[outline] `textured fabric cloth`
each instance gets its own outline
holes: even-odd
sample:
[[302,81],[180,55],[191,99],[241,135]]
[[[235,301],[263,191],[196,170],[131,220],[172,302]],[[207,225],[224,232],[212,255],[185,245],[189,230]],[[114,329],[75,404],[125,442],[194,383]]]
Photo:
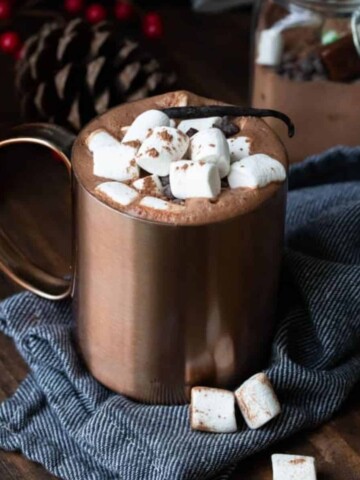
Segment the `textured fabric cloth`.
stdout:
[[139,404],[105,389],[90,376],[79,361],[74,346],[70,301],[54,303],[26,293],[9,298],[0,304],[0,330],[13,338],[31,371],[14,396],[0,405],[0,447],[9,450],[20,450],[29,458],[39,462],[59,477],[70,480],[102,480],[113,479],[136,480],[188,480],[229,477],[231,471],[240,460],[302,429],[315,426],[331,417],[339,408],[360,377],[360,165],[360,149],[342,149],[331,150],[318,158],[312,158],[291,170],[286,233],[287,244],[283,261],[283,269],[278,311],[278,326],[267,371],[284,408],[281,416],[257,431],[251,431],[243,423],[236,434],[208,434],[189,430],[188,406],[151,406]]

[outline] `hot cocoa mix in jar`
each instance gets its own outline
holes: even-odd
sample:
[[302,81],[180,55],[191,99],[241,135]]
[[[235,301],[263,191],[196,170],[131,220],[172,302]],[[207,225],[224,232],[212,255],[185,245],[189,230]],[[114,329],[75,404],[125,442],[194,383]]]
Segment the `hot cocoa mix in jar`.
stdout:
[[287,148],[291,163],[302,161],[306,156],[318,153],[335,145],[358,145],[360,137],[360,126],[357,107],[360,103],[360,28],[359,24],[360,0],[352,1],[301,0],[297,1],[269,0],[260,0],[256,11],[254,39],[253,60],[252,105],[259,108],[269,108],[282,111],[291,117],[295,124],[297,131],[296,137],[289,142],[281,127],[271,119],[268,123],[282,138]]

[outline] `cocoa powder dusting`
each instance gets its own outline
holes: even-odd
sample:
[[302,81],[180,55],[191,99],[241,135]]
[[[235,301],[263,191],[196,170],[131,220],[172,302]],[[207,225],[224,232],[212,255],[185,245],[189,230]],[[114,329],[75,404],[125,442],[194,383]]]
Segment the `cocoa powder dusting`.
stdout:
[[146,152],[149,156],[155,158],[159,156],[159,152],[155,148],[151,148],[146,151]]
[[124,145],[134,148],[135,148],[135,149],[140,147],[141,143],[139,140],[131,140],[133,141],[124,142]]
[[165,130],[163,131],[157,133],[157,134],[160,139],[166,142],[172,142],[173,139],[173,135],[172,135]]
[[305,463],[305,459],[301,458],[296,458],[294,459],[289,461],[289,463],[296,465],[300,464]]

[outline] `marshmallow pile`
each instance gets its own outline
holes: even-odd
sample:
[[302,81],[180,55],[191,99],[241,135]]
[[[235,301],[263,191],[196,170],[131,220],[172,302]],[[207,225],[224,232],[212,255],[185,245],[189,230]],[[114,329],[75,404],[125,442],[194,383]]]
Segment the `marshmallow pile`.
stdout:
[[271,384],[265,373],[258,373],[250,378],[244,383],[234,392],[221,389],[206,387],[193,387],[191,391],[191,404],[190,409],[191,427],[196,430],[218,433],[224,433],[235,432],[237,428],[235,413],[235,404],[236,402],[243,417],[249,428],[254,429],[260,428],[281,413],[281,407]]
[[[142,195],[147,195],[139,202],[143,206],[163,210],[172,209],[172,203],[161,199],[166,197],[161,179],[169,176],[171,193],[176,199],[183,200],[191,198],[206,198],[213,199],[219,196],[221,189],[221,180],[227,177],[230,188],[261,188],[272,182],[282,182],[286,177],[285,169],[280,162],[264,154],[250,155],[250,138],[239,135],[227,139],[221,128],[222,117],[213,117],[183,120],[177,124],[163,112],[156,110],[148,110],[137,117],[129,127],[122,127],[123,140],[118,140],[103,128],[92,132],[86,142],[93,157],[93,175],[110,180],[97,186],[97,190],[119,205],[126,206],[135,201]],[[143,177],[140,171],[145,171],[148,175]]]

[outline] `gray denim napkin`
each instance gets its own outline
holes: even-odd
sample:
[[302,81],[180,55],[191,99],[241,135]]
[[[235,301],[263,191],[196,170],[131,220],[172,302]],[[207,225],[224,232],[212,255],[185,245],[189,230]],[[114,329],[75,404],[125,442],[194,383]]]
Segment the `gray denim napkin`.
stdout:
[[74,346],[70,301],[54,303],[23,292],[0,303],[0,330],[12,338],[32,371],[13,396],[0,406],[0,447],[7,450],[20,450],[27,457],[42,464],[57,476],[69,480],[103,480],[112,479],[135,480],[188,480],[229,477],[231,470],[244,458],[302,429],[315,426],[331,417],[339,408],[360,376],[360,149],[339,148],[308,160],[291,170],[287,220],[287,245],[283,261],[283,271],[278,311],[278,326],[267,371],[283,405],[282,415],[258,431],[251,431],[243,423],[238,434],[209,434],[189,430],[188,406],[152,406],[140,404],[110,392],[95,381],[80,362]]

